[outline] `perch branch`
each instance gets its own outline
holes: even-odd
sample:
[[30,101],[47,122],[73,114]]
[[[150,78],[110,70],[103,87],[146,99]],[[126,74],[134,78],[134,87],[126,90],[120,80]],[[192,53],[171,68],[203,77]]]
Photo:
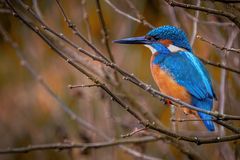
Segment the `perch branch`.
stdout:
[[240,27],[240,22],[239,17],[238,17],[235,15],[231,13],[220,10],[198,6],[185,3],[181,3],[174,0],[165,0],[170,6],[175,7],[185,8],[186,9],[197,10],[211,14],[222,16],[227,18],[233,22],[238,26],[239,29]]

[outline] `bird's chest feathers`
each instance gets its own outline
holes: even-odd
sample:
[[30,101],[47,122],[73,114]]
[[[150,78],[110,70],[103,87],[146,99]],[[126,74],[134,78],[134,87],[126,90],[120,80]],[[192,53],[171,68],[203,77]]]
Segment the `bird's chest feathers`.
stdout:
[[178,84],[168,72],[160,67],[161,63],[157,64],[155,63],[160,60],[160,57],[156,55],[159,53],[156,53],[152,55],[150,65],[152,75],[155,81],[161,92],[168,95],[189,103],[191,102],[190,96],[189,94],[184,87]]

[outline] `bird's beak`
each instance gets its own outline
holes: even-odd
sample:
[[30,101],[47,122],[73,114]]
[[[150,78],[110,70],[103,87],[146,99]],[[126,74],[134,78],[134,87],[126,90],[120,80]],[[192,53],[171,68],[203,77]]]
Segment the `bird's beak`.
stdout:
[[146,36],[142,36],[140,37],[136,37],[126,38],[112,41],[115,43],[126,44],[149,44],[152,42],[150,41],[149,40],[144,37]]

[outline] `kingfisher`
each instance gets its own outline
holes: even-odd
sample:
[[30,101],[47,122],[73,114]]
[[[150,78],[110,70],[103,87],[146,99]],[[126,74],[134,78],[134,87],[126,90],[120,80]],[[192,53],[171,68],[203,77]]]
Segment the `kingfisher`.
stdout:
[[[137,37],[126,38],[113,41],[113,42],[123,44],[141,44],[147,47],[151,50],[152,54],[150,62],[150,65],[152,76],[158,87],[160,91],[165,94],[178,99],[192,105],[205,110],[212,111],[214,99],[217,99],[213,89],[211,80],[208,72],[202,63],[195,55],[190,44],[186,34],[184,31],[177,27],[168,25],[155,28],[148,32],[145,36]],[[183,108],[184,113],[199,116],[206,127],[210,131],[216,130],[212,121],[212,116],[201,112],[196,112],[187,108]]]

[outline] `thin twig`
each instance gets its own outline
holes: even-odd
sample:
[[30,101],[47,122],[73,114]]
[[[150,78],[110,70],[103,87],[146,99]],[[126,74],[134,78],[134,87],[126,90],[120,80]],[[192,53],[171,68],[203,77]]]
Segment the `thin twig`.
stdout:
[[238,0],[211,0],[214,1],[224,3],[240,3],[240,1]]
[[[106,25],[103,14],[100,2],[99,0],[96,0],[97,10],[98,16],[101,24],[103,35],[103,40],[107,50],[108,55],[110,59],[114,64],[115,62],[112,52],[110,48],[109,41],[109,35]],[[113,74],[114,74],[114,78],[116,81],[118,85],[120,85],[120,81],[116,71],[114,69]]]
[[33,6],[33,8],[36,13],[39,17],[41,20],[42,18],[42,14],[39,8],[38,0],[32,0]]
[[[190,43],[192,47],[193,46],[197,33],[198,23],[197,23],[199,16],[199,12],[197,9],[195,12],[195,19],[193,21],[193,29],[192,34],[190,39]],[[198,6],[199,7],[201,3],[201,0],[197,0],[196,6]]]
[[129,19],[130,19],[136,22],[144,25],[150,28],[151,29],[155,28],[154,26],[145,20],[143,21],[140,19],[134,17],[130,15],[125,12],[124,12],[118,8],[109,0],[105,0],[106,3],[115,11],[121,15],[122,15],[128,18]]
[[126,1],[130,7],[136,14],[138,18],[141,22],[143,25],[147,25],[148,27],[152,29],[156,27],[154,26],[145,19],[145,18],[138,10],[134,5],[131,0],[126,0]]
[[89,42],[92,43],[91,28],[89,20],[89,18],[88,14],[86,10],[86,0],[82,0],[81,2],[82,6],[83,10],[82,8],[83,13],[83,17],[86,25],[88,38]]
[[176,16],[175,10],[170,6],[168,5],[166,6],[168,11],[168,15],[171,17],[169,17],[171,21],[171,23],[175,26],[179,26],[179,22]]
[[[221,78],[220,87],[220,91],[221,95],[220,93],[219,108],[219,113],[224,113],[225,109],[226,96],[227,92],[226,94],[227,77],[227,73],[226,70],[221,70]],[[226,43],[226,48],[230,48],[232,45],[234,41],[238,34],[238,30],[234,29],[236,30],[230,32],[232,33],[230,34],[228,39]],[[223,51],[225,52],[223,56],[222,57],[222,64],[226,65],[227,63],[228,52],[227,50]],[[220,129],[220,134],[222,135],[226,134],[224,132],[224,126],[221,126]]]
[[208,60],[206,60],[200,57],[198,57],[203,63],[209,65],[219,68],[232,72],[238,74],[240,74],[240,70],[238,70],[228,67],[225,65],[220,63],[216,63]]
[[132,132],[125,134],[121,135],[121,138],[125,138],[130,137],[136,134],[137,133],[142,132],[140,131],[146,130],[146,127],[141,127],[143,128],[135,128]]
[[230,52],[234,52],[240,54],[240,49],[230,48],[226,48],[228,47],[218,45],[210,41],[205,38],[201,37],[203,36],[197,35],[197,38],[212,45],[213,46],[221,50],[225,50]]
[[[96,54],[105,60],[109,62],[109,61],[96,47],[81,34],[75,24],[68,18],[61,5],[59,2],[59,0],[56,0],[57,3],[64,18],[64,19],[68,25],[68,27],[72,29],[74,34],[76,35],[84,41]],[[41,21],[42,20],[38,19],[39,20]],[[42,23],[44,22],[40,22]],[[43,25],[42,27],[44,27]]]
[[226,26],[233,27],[234,25],[234,23],[230,22],[221,22],[213,21],[203,20],[197,19],[186,11],[184,10],[183,10],[187,17],[194,21],[198,22],[196,23],[208,24],[218,26]]
[[220,10],[198,6],[193,5],[185,3],[181,3],[174,0],[165,0],[167,3],[173,7],[178,7],[187,9],[196,10],[197,10],[211,14],[212,14],[225,17],[232,21],[233,22],[238,26],[239,29],[240,27],[240,21],[237,16],[231,13]]
[[114,58],[111,51],[109,44],[109,35],[107,30],[105,21],[103,15],[101,5],[99,0],[96,0],[97,7],[97,11],[101,24],[103,33],[104,41],[105,47],[106,45],[107,52],[111,61],[114,62],[115,62]]
[[27,153],[35,151],[54,150],[60,150],[78,149],[85,149],[83,150],[91,149],[95,149],[109,147],[119,145],[134,144],[145,143],[154,142],[163,139],[163,137],[159,137],[145,136],[147,137],[135,138],[128,139],[112,140],[107,142],[89,143],[69,143],[71,144],[61,143],[43,144],[33,145],[29,145],[25,147],[13,148],[4,149],[0,149],[0,154],[4,154],[23,153]]
[[85,88],[96,87],[100,87],[100,85],[96,84],[92,84],[88,85],[68,85],[68,88],[72,89],[77,88]]

